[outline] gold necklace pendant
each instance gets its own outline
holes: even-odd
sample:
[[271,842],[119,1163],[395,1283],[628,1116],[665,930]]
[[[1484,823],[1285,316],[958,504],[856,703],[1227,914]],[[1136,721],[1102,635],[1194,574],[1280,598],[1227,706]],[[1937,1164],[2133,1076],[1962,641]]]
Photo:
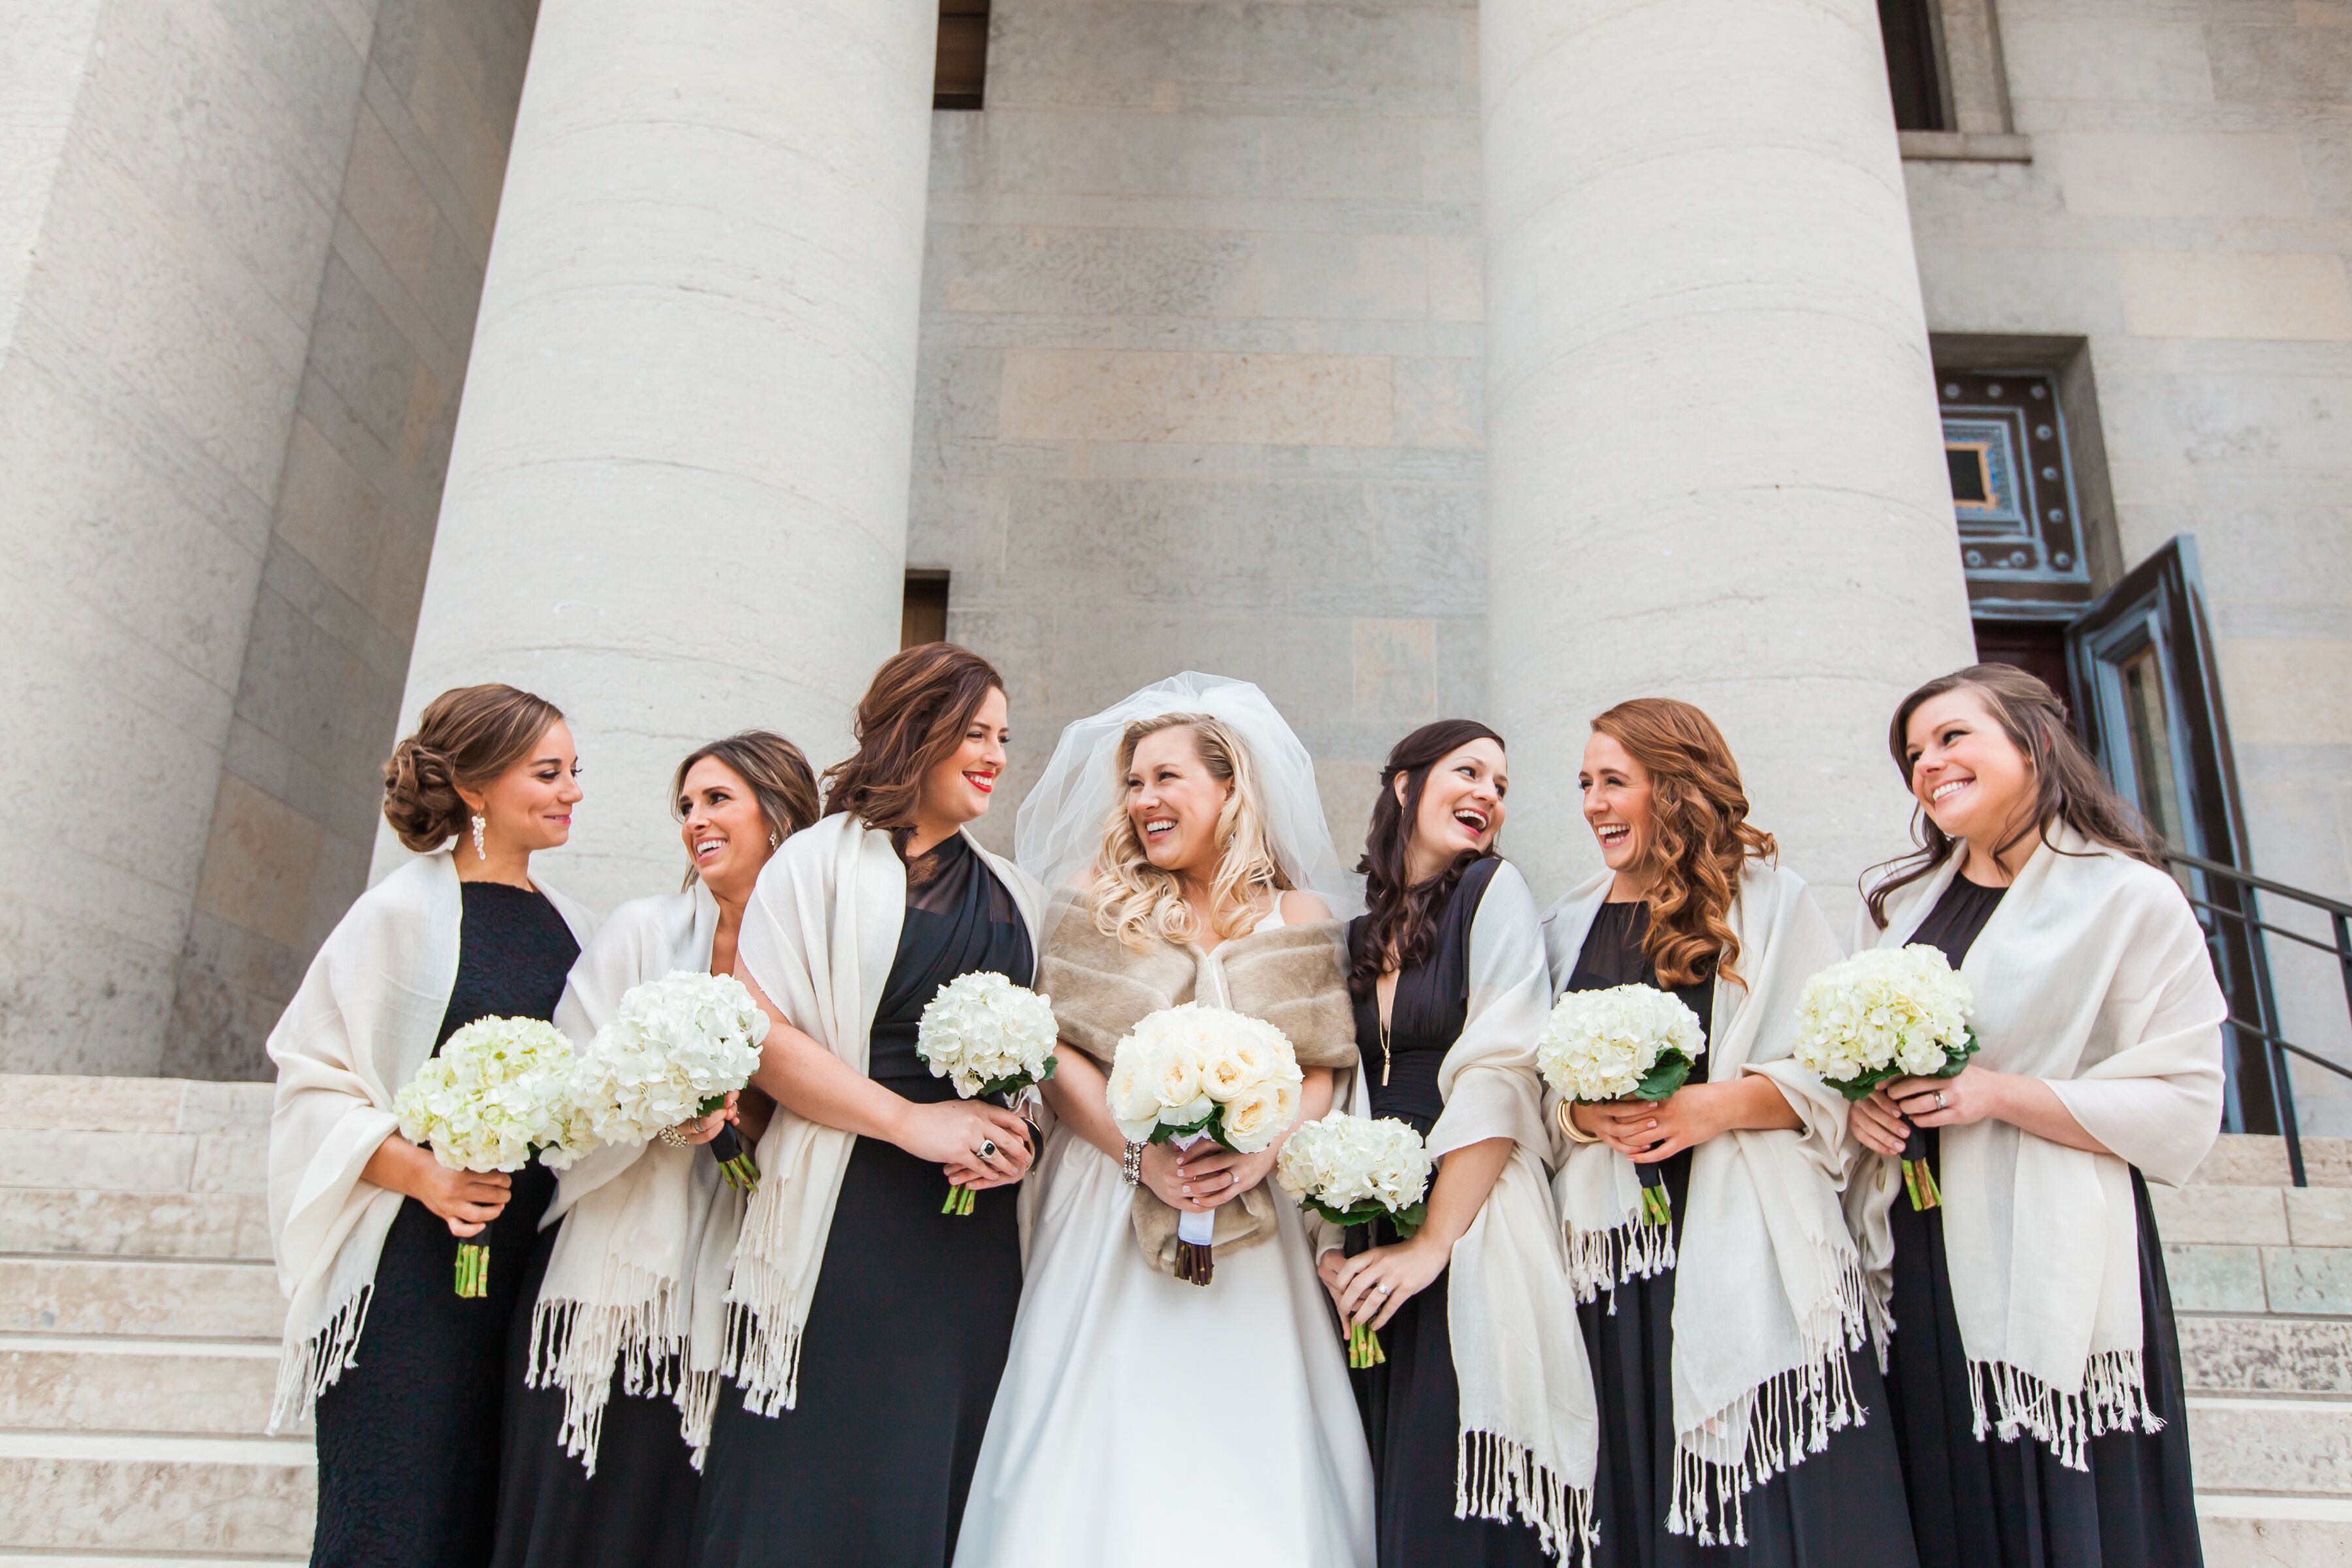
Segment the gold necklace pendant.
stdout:
[[1392,1061],[1391,1050],[1391,1025],[1388,1019],[1381,1019],[1379,1025],[1380,1041],[1383,1060],[1381,1079],[1381,1087],[1388,1087],[1390,1083],[1390,1073]]

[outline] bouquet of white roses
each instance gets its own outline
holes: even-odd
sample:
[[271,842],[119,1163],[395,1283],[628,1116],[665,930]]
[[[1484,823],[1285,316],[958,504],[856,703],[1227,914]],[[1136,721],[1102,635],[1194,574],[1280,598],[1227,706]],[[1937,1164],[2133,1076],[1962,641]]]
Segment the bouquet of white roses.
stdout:
[[[731,976],[681,969],[626,991],[614,1017],[599,1029],[574,1074],[574,1096],[602,1143],[639,1144],[720,1109],[729,1094],[741,1089],[761,1063],[759,1047],[769,1022],[740,982]],[[757,1189],[758,1167],[730,1124],[708,1144],[728,1184],[746,1193]]]
[[[1795,1058],[1853,1101],[1901,1077],[1949,1078],[1958,1075],[1979,1046],[1969,1019],[1973,1005],[1968,985],[1937,948],[1926,943],[1896,949],[1870,949],[1823,970],[1808,979],[1800,1001]],[[1910,1129],[1902,1163],[1906,1188],[1915,1211],[1937,1207],[1941,1202],[1920,1129]]]
[[[1573,1103],[1601,1103],[1627,1099],[1661,1101],[1684,1086],[1706,1044],[1696,1014],[1677,997],[1647,984],[1628,984],[1602,990],[1565,993],[1556,1003],[1538,1044],[1538,1067],[1546,1082]],[[1642,1188],[1644,1222],[1663,1226],[1672,1221],[1671,1201],[1657,1164],[1644,1163],[1635,1167]],[[1564,1122],[1570,1111],[1563,1104],[1559,1115]]]
[[[1107,1088],[1108,1107],[1125,1137],[1132,1142],[1173,1142],[1186,1149],[1205,1137],[1237,1153],[1258,1153],[1272,1145],[1299,1114],[1303,1078],[1290,1043],[1279,1030],[1263,1020],[1223,1008],[1187,1003],[1147,1015],[1117,1044]],[[1214,1212],[1181,1212],[1176,1277],[1204,1287],[1212,1279]]]
[[[1054,1076],[1058,1029],[1048,997],[1014,984],[1003,973],[982,971],[962,973],[938,991],[919,1016],[917,1049],[935,1077],[952,1078],[958,1095],[964,1099],[1020,1095]],[[971,1215],[975,1197],[971,1189],[951,1184],[942,1214]]]
[[[1411,1239],[1424,1220],[1432,1163],[1421,1135],[1409,1124],[1394,1118],[1367,1119],[1336,1111],[1298,1128],[1283,1146],[1275,1172],[1279,1184],[1305,1206],[1341,1227],[1366,1224],[1388,1215],[1402,1239]],[[1349,1328],[1349,1364],[1361,1370],[1386,1360],[1376,1332],[1368,1325],[1351,1323]]]
[[[444,1167],[478,1173],[516,1171],[540,1152],[550,1166],[565,1166],[595,1144],[592,1129],[571,1098],[573,1055],[567,1038],[550,1023],[528,1018],[484,1017],[457,1029],[395,1097],[394,1109],[403,1136],[430,1150]],[[476,1299],[488,1293],[488,1245],[461,1242],[457,1250],[455,1287],[457,1296]]]

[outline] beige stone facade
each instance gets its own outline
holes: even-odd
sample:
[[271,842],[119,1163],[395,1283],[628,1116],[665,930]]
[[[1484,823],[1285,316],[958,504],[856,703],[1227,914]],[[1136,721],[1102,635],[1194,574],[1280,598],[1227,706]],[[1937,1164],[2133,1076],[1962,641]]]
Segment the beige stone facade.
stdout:
[[[1187,666],[1257,679],[1295,719],[1321,765],[1334,822],[1359,831],[1370,778],[1386,747],[1413,724],[1455,711],[1533,725],[1513,847],[1554,888],[1591,854],[1572,828],[1573,719],[1642,689],[1690,695],[1717,710],[1801,870],[1842,897],[1902,812],[1867,718],[1899,686],[1962,642],[1931,463],[1934,370],[2063,363],[2101,460],[2102,584],[2178,534],[2195,536],[2209,597],[2254,867],[2295,885],[2352,895],[2352,7],[2325,0],[1943,0],[1937,8],[1953,130],[1895,133],[1870,95],[1872,6],[1796,6],[1768,63],[1789,92],[1815,94],[1820,121],[1790,135],[1753,119],[1755,144],[1788,150],[1812,135],[1861,183],[1772,199],[1790,174],[1742,154],[1728,70],[1672,44],[1707,5],[1557,7],[1564,151],[1719,154],[1720,202],[1554,160],[1600,195],[1573,212],[1591,245],[1487,292],[1499,175],[1530,175],[1562,147],[1505,145],[1476,0],[994,0],[983,110],[930,114],[920,283],[873,265],[864,281],[904,292],[904,567],[949,574],[949,629],[1005,668],[1017,732],[1013,796],[1066,719]],[[487,479],[444,497],[453,443],[487,458],[530,434],[533,344],[646,342],[581,305],[532,340],[526,272],[576,256],[562,178],[506,168],[527,75],[557,119],[585,88],[531,56],[533,0],[96,0],[47,6],[30,37],[0,56],[0,1069],[260,1077],[259,1039],[377,844],[373,769],[404,713],[460,671],[522,679],[581,715],[592,773],[575,851],[548,868],[599,905],[667,878],[660,755],[695,727],[776,722],[812,732],[837,724],[862,670],[895,632],[741,631],[788,573],[816,605],[880,615],[874,586],[899,570],[887,525],[797,521],[785,500],[731,501],[730,543],[713,570],[730,658],[678,673],[677,603],[567,658],[562,616],[626,619],[635,563],[673,560],[690,521],[714,515],[695,441],[814,473],[840,448],[806,438],[847,405],[772,328],[858,254],[822,242],[745,250],[759,363],[713,374],[720,395],[698,401],[690,354],[640,404],[600,391],[646,440],[597,436],[611,467],[577,505]],[[463,595],[417,647],[420,605],[516,559],[486,546],[526,529],[562,570],[552,630],[500,641],[492,598]],[[1889,258],[1917,291],[1773,340],[1735,326],[1696,260],[1754,237],[1736,281],[1764,320],[1878,289]],[[2291,1033],[2350,1058],[2340,980],[2324,959],[2273,949]],[[1489,425],[1489,378],[1543,331],[1575,372],[1525,408],[1559,451]],[[850,15],[830,2],[682,0],[663,14],[704,44],[759,15],[790,37]],[[1697,550],[1690,614],[1612,592],[1612,562],[1638,552],[1655,586],[1675,549]],[[864,518],[892,484],[889,430],[804,517]],[[511,366],[468,390],[478,297],[511,302]],[[761,136],[824,136],[833,121],[741,90]],[[1621,287],[1672,331],[1608,353]],[[1759,282],[1790,241],[1846,234],[1822,267]],[[2319,1127],[2352,1127],[2318,1079],[2299,1083]],[[1586,485],[1628,499],[1613,521],[1569,505]],[[702,478],[648,483],[601,514],[623,470]],[[1654,371],[1699,367],[1662,417]],[[1786,507],[1693,479],[1720,468]],[[1654,277],[1607,270],[1615,256],[1656,254]],[[1723,224],[1705,247],[1672,203]]]

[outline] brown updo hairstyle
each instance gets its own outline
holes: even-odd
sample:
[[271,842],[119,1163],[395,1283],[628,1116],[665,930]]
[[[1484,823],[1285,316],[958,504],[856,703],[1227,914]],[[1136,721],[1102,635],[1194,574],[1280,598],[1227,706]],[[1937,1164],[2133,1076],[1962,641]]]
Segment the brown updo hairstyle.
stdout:
[[525,759],[562,713],[552,702],[506,684],[493,683],[451,689],[426,704],[415,731],[399,742],[383,767],[384,816],[404,846],[418,854],[433,851],[467,830],[470,812],[457,792],[459,785],[478,791]]
[[903,855],[913,830],[923,776],[959,748],[965,730],[991,689],[1003,690],[1003,679],[987,659],[958,645],[933,641],[907,648],[888,658],[876,672],[854,715],[855,753],[824,772],[824,814],[851,813],[868,826],[890,832]]
[[[1462,747],[1483,738],[1503,747],[1502,736],[1473,719],[1450,719],[1421,726],[1396,743],[1382,766],[1362,858],[1355,868],[1366,878],[1366,938],[1348,976],[1351,994],[1360,999],[1372,995],[1381,974],[1392,967],[1401,971],[1426,959],[1436,940],[1436,917],[1471,865],[1497,852],[1464,850],[1436,877],[1415,886],[1408,882],[1408,852],[1429,774],[1438,763]],[[1402,803],[1395,786],[1401,777],[1406,782]]]
[[1698,707],[1672,699],[1644,698],[1620,703],[1592,720],[1592,730],[1615,739],[1651,777],[1651,833],[1633,870],[1651,881],[1644,952],[1663,988],[1692,984],[1717,972],[1737,981],[1740,946],[1727,918],[1746,861],[1777,855],[1774,837],[1747,823],[1749,805],[1736,761],[1717,724]]
[[[702,760],[716,760],[736,773],[751,792],[768,830],[779,843],[816,820],[821,808],[815,774],[804,753],[790,741],[770,731],[750,730],[702,745],[687,755],[675,771],[671,793],[672,815],[683,822],[681,805],[688,773]],[[690,889],[699,877],[690,861],[682,886]]]
[[[1911,791],[1913,768],[1908,755],[1908,726],[1917,709],[1937,697],[1963,689],[1977,694],[1991,718],[2028,763],[2036,788],[2029,820],[1992,850],[1997,858],[2035,834],[2056,852],[2050,837],[2053,824],[2063,823],[2091,840],[2152,866],[2161,866],[2158,844],[2138,812],[2119,796],[2067,723],[2063,702],[2045,682],[2021,668],[1998,663],[1972,665],[1925,683],[1901,700],[1889,725],[1889,749],[1907,793]],[[1865,900],[1874,922],[1885,929],[1885,903],[1894,891],[1935,871],[1954,852],[1958,841],[1942,831],[1914,797],[1915,853],[1869,868],[1888,872],[1868,889]]]

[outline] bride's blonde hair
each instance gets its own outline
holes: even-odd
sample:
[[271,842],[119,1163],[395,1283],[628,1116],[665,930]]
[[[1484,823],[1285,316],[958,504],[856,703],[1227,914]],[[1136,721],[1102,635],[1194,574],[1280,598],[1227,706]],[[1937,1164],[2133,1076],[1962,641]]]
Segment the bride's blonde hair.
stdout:
[[1141,952],[1155,936],[1172,943],[1188,943],[1198,931],[1196,913],[1183,898],[1177,876],[1150,864],[1126,805],[1124,784],[1139,742],[1149,735],[1180,727],[1192,731],[1196,754],[1213,777],[1233,787],[1214,827],[1221,856],[1211,889],[1211,924],[1221,941],[1243,934],[1253,923],[1262,893],[1280,894],[1293,886],[1274,855],[1266,832],[1264,803],[1247,750],[1229,729],[1211,716],[1189,713],[1169,713],[1127,723],[1116,754],[1121,797],[1104,822],[1092,898],[1094,921],[1098,931]]

